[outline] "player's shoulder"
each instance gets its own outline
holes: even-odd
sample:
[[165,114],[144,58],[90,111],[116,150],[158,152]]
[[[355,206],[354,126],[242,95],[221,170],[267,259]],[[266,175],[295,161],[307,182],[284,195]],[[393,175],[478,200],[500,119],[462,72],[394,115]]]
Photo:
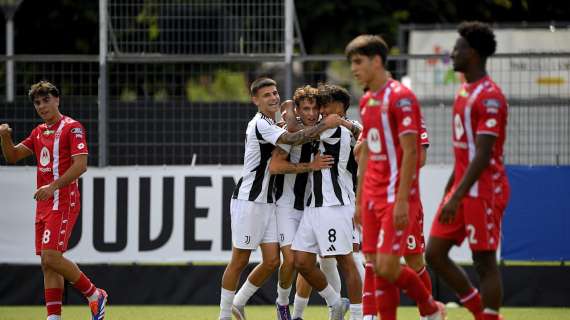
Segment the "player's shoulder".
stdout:
[[392,99],[407,98],[417,99],[413,91],[408,87],[404,85],[400,82],[395,80],[391,80],[390,87],[392,91]]
[[491,80],[488,80],[484,85],[482,90],[478,98],[482,105],[486,107],[494,108],[498,108],[506,104],[506,99],[500,87],[495,83]]
[[275,125],[276,127],[276,124],[274,120],[260,112],[253,118],[256,124],[256,125],[267,126],[271,126]]

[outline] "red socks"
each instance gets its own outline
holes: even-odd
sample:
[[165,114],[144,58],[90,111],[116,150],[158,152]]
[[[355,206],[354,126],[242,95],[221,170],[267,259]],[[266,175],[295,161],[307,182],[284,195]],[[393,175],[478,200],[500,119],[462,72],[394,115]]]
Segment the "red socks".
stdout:
[[433,298],[422,282],[419,276],[412,269],[407,266],[402,266],[400,275],[394,284],[399,288],[405,291],[406,294],[411,298],[416,301],[421,315],[424,316],[431,315],[437,312],[438,308]]
[[417,272],[417,273],[421,280],[424,285],[430,294],[431,296],[432,292],[432,285],[430,275],[426,267],[424,265],[424,267]]
[[74,288],[81,292],[85,297],[89,297],[93,295],[97,289],[87,277],[86,277],[84,273],[81,273],[80,278],[73,284]]
[[397,313],[397,309],[400,303],[400,295],[398,287],[396,285],[392,284],[385,279],[381,277],[376,277],[376,287],[377,291],[376,298],[376,303],[378,311],[380,315],[380,320],[396,320]]
[[51,315],[61,315],[63,289],[59,288],[49,288],[44,290],[45,300],[45,304],[47,309],[47,313],[48,317]]
[[482,314],[483,309],[481,297],[477,289],[471,287],[471,291],[465,295],[464,296],[460,296],[460,301],[464,307],[468,309],[473,315],[478,316],[481,312]]
[[372,315],[376,316],[377,314],[375,296],[376,287],[375,284],[375,276],[373,267],[372,263],[367,262],[365,266],[365,270],[363,290],[362,304],[363,308],[363,314],[364,316],[368,315]]

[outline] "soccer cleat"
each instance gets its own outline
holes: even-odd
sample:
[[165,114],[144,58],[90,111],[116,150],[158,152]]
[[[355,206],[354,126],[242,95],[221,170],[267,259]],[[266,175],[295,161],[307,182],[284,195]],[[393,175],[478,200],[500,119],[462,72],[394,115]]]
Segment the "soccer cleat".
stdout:
[[296,319],[291,319],[294,320],[304,320],[301,318],[294,318]]
[[232,303],[232,315],[238,320],[246,320],[245,311],[245,306],[241,306],[233,305]]
[[286,305],[282,306],[276,303],[277,315],[277,320],[291,320],[291,316],[289,308],[289,305]]
[[420,320],[447,320],[447,312],[445,306],[442,302],[438,301],[435,301],[436,305],[437,305],[438,311],[435,313],[431,315],[425,316],[420,317]]
[[350,300],[347,298],[342,297],[341,300],[342,305],[343,317],[349,311],[350,307]]
[[89,306],[91,310],[92,316],[92,320],[103,320],[105,316],[105,308],[108,298],[108,296],[105,290],[101,289],[97,289],[98,291],[98,299],[89,303]]
[[334,305],[329,307],[329,320],[344,320],[344,313],[345,313],[342,300],[340,300]]

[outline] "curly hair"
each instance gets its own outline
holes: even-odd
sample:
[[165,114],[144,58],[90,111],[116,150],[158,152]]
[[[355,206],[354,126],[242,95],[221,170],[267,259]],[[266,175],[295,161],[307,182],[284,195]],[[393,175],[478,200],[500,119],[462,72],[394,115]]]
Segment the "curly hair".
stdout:
[[303,100],[307,100],[310,102],[316,101],[318,93],[317,89],[309,85],[305,85],[305,86],[297,88],[294,93],[293,99],[296,106],[299,107],[301,103]]
[[472,21],[470,22],[464,22],[460,24],[457,31],[467,42],[471,48],[473,48],[479,55],[483,60],[495,53],[497,45],[494,34],[492,30],[489,25],[478,21]]
[[50,94],[55,97],[59,97],[60,95],[59,91],[56,86],[51,83],[51,82],[44,80],[42,80],[37,83],[33,84],[28,92],[28,96],[31,101],[33,102],[35,98],[40,97],[46,96]]
[[342,87],[337,85],[325,84],[319,84],[318,89],[317,103],[319,106],[323,106],[331,102],[341,102],[344,107],[345,112],[350,105],[350,101],[351,97],[349,93],[346,89]]

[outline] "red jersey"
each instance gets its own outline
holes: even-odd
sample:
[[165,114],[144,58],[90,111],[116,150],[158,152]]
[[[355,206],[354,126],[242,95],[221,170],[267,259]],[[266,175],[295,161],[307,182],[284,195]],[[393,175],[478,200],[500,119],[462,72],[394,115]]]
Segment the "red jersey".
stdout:
[[461,87],[455,98],[452,121],[452,137],[455,160],[453,190],[460,184],[469,164],[475,155],[476,149],[475,143],[477,134],[495,135],[497,139],[493,147],[490,163],[469,191],[467,195],[473,198],[491,199],[493,194],[502,193],[508,194],[508,190],[501,190],[509,187],[503,163],[503,148],[506,137],[507,113],[508,105],[502,91],[492,80],[489,76],[485,77],[474,83],[464,83]]
[[[61,177],[70,167],[72,163],[72,157],[77,155],[88,154],[88,150],[85,137],[85,131],[82,125],[77,121],[64,115],[61,120],[51,126],[44,123],[37,126],[25,140],[21,144],[32,151],[36,155],[37,165],[37,187],[39,188],[49,184]],[[53,197],[47,200],[37,202],[37,207],[36,212],[39,214],[46,214],[51,210],[57,211],[58,209],[76,205],[70,198],[77,199],[79,194],[77,181],[75,181],[60,189],[55,191]]]
[[[367,141],[368,151],[368,163],[364,179],[364,192],[378,201],[385,203],[394,203],[399,186],[400,168],[403,157],[403,151],[398,137],[409,132],[419,134],[421,130],[422,117],[418,101],[412,91],[397,81],[390,79],[383,88],[375,92],[369,91],[361,98],[360,103],[361,116],[364,128],[362,134],[363,140]],[[419,156],[409,201],[419,201],[419,189],[418,185],[419,169]],[[421,139],[417,138],[417,144],[418,156],[420,153]]]

